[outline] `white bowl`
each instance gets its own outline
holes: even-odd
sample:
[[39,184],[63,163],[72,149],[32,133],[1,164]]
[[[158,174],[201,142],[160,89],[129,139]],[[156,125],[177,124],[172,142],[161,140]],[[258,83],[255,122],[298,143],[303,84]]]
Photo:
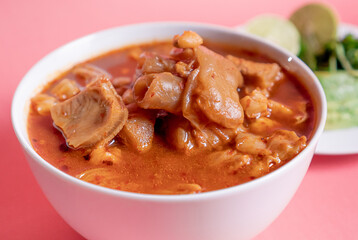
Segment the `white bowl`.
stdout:
[[[12,105],[12,116],[13,126],[32,170],[44,193],[53,206],[66,222],[87,239],[118,239],[195,240],[199,239],[212,240],[222,239],[227,240],[250,239],[268,226],[283,210],[293,196],[306,173],[325,123],[326,115],[326,102],[324,93],[316,77],[303,62],[286,51],[247,34],[239,33],[231,29],[219,26],[191,23],[162,22],[141,24],[115,28],[95,33],[74,41],[52,52],[37,63],[26,75],[17,88]],[[59,73],[80,62],[117,48],[132,44],[164,39],[169,39],[174,35],[190,29],[197,32],[207,39],[234,44],[248,50],[264,54],[277,62],[289,71],[296,74],[309,91],[314,100],[317,118],[313,136],[308,145],[302,152],[288,163],[277,170],[265,176],[247,183],[226,189],[192,195],[180,195],[168,196],[130,193],[101,187],[77,179],[55,168],[39,156],[32,147],[29,140],[26,127],[30,98],[40,91],[45,84]]]

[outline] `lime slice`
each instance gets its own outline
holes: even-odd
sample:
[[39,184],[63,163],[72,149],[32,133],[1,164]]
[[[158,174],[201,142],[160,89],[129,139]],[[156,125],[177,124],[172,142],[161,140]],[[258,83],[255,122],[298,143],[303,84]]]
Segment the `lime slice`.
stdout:
[[313,3],[304,6],[295,11],[291,16],[290,19],[295,25],[299,31],[301,35],[303,43],[306,44],[307,48],[315,55],[323,54],[325,45],[336,38],[338,19],[336,13],[329,7],[325,5],[318,3]]
[[279,16],[270,14],[266,14],[264,15],[260,15],[248,21],[245,26],[245,30],[250,33],[261,37],[288,50],[293,54],[297,55],[300,49],[300,35],[298,31],[294,25],[290,21],[283,18]]

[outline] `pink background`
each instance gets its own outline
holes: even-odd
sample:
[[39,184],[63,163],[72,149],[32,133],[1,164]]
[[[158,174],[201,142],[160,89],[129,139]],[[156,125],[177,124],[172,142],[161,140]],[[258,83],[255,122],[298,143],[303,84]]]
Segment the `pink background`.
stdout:
[[[0,0],[0,102],[1,106],[0,123],[0,143],[1,153],[0,176],[0,239],[83,239],[60,218],[44,196],[31,173],[20,146],[13,132],[10,119],[10,107],[13,94],[18,83],[31,66],[52,50],[74,39],[99,30],[127,24],[151,21],[175,20],[204,22],[232,26],[240,24],[258,14],[269,12],[287,16],[296,8],[308,1],[302,0],[256,0],[242,1],[238,0],[198,1],[191,0],[169,1],[149,0],[151,1],[127,0],[95,1],[91,0],[83,1],[66,0],[56,1],[50,0],[46,1],[34,0],[30,1]],[[296,195],[278,219],[255,239],[259,240],[270,239],[358,239],[358,154],[348,156],[315,156],[307,174]],[[358,25],[358,0],[331,0],[326,2],[335,8],[342,22]]]

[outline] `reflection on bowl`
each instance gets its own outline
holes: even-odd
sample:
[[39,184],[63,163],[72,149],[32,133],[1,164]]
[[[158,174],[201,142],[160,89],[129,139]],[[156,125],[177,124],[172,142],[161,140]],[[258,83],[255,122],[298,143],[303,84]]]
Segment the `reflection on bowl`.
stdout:
[[[256,38],[222,27],[209,25],[186,23],[148,23],[111,29],[90,35],[70,43],[56,50],[44,58],[31,69],[21,82],[15,94],[12,107],[12,118],[15,131],[24,150],[33,172],[48,199],[62,217],[76,230],[88,239],[111,239],[115,238],[134,239],[207,239],[249,239],[256,235],[271,223],[280,213],[288,203],[297,189],[310,163],[320,134],[322,133],[326,116],[326,107],[324,94],[314,74],[299,60],[285,51]],[[27,131],[27,119],[30,100],[39,88],[47,83],[53,75],[74,65],[106,52],[129,45],[157,40],[165,40],[188,29],[198,33],[211,41],[234,45],[246,50],[263,54],[279,64],[289,72],[298,77],[313,99],[316,118],[313,134],[306,148],[288,163],[269,174],[244,184],[220,190],[191,195],[157,195],[132,193],[109,189],[87,183],[64,173],[51,165],[39,156],[32,148]]]

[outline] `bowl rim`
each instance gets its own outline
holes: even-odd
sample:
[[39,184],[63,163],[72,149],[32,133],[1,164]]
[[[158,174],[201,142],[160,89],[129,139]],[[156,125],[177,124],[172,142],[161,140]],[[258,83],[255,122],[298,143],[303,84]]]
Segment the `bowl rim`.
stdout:
[[[164,22],[151,22],[131,24],[110,28],[92,33],[76,39],[61,46],[52,51],[35,63],[22,79],[18,85],[12,99],[11,114],[12,125],[19,142],[27,154],[35,161],[52,174],[61,179],[82,188],[102,194],[141,201],[172,202],[200,201],[213,199],[227,196],[235,193],[247,191],[255,187],[272,178],[275,178],[294,167],[301,161],[303,161],[302,156],[307,155],[310,151],[314,151],[318,141],[319,137],[322,133],[325,125],[327,108],[325,95],[323,89],[315,75],[308,66],[297,57],[281,47],[274,45],[251,34],[237,31],[233,28],[212,24],[194,22],[172,21]],[[25,110],[16,108],[18,100],[20,97],[20,91],[23,87],[25,81],[32,73],[32,69],[44,62],[52,55],[79,42],[85,41],[90,38],[113,31],[118,31],[124,28],[149,27],[154,25],[165,28],[170,26],[193,27],[197,27],[214,31],[224,32],[244,37],[259,44],[272,49],[277,52],[281,52],[288,57],[291,57],[297,63],[298,67],[304,70],[313,79],[319,95],[315,97],[316,101],[316,105],[321,105],[321,114],[317,111],[316,127],[309,142],[304,150],[288,162],[279,168],[263,176],[245,183],[230,187],[197,194],[164,195],[128,192],[104,187],[83,181],[65,173],[49,163],[39,155],[27,141],[27,137],[20,131],[20,124],[23,120],[16,119],[16,112]]]

